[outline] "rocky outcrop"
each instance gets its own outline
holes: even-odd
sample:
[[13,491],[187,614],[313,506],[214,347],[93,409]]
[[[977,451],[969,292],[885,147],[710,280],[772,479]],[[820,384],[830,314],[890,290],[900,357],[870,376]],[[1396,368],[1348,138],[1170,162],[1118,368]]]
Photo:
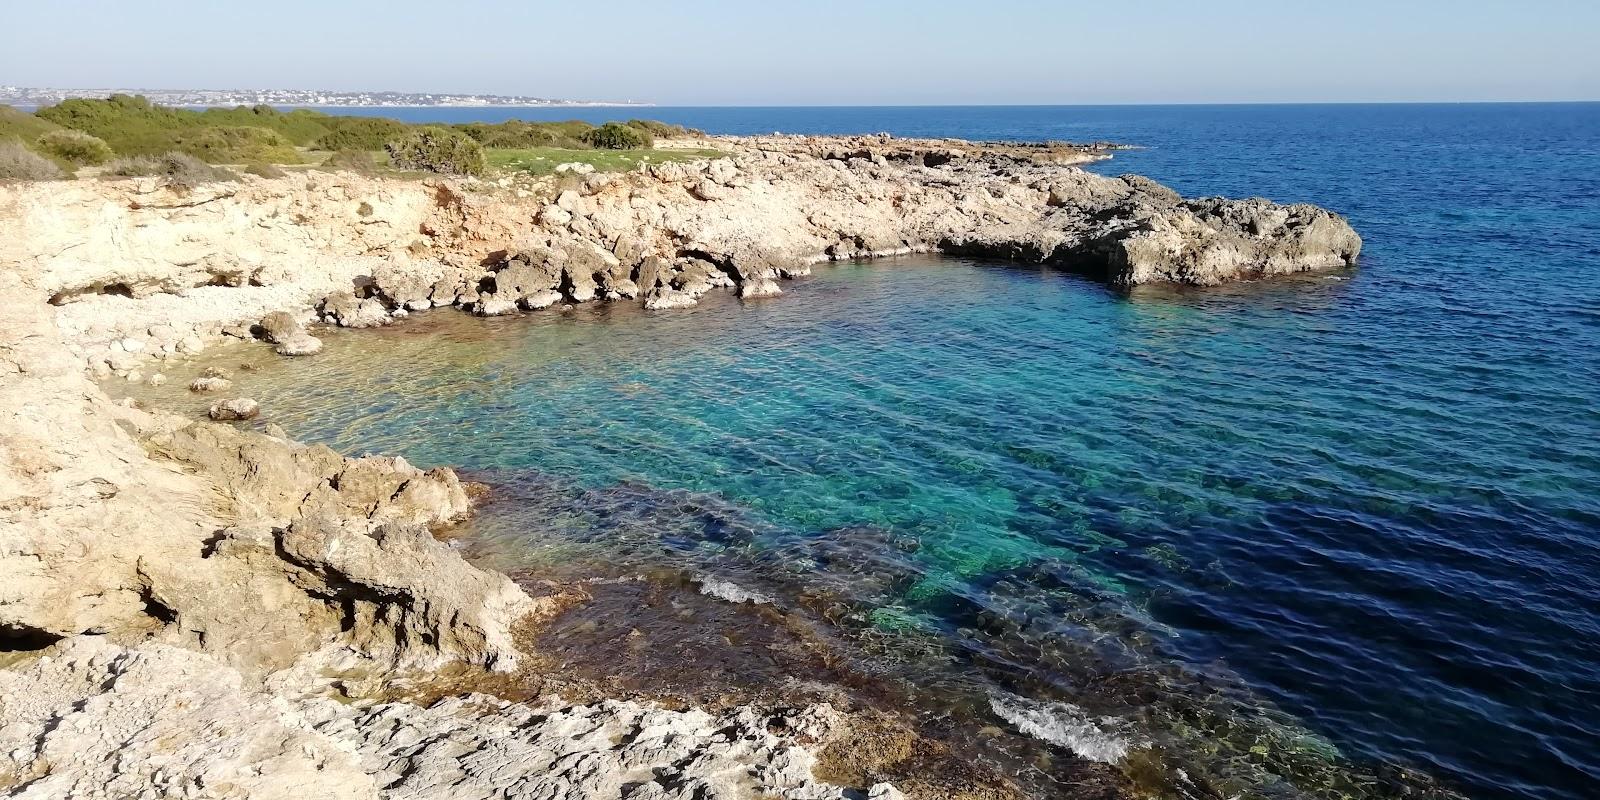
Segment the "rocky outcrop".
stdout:
[[14,272],[0,272],[0,285],[14,301],[0,305],[0,324],[10,337],[0,349],[0,409],[10,421],[0,441],[0,643],[13,650],[81,634],[105,634],[131,641],[152,637],[212,653],[252,675],[282,668],[306,653],[334,646],[383,664],[427,666],[456,660],[489,669],[511,669],[518,660],[510,631],[517,619],[541,609],[506,578],[472,568],[428,530],[461,518],[471,510],[461,483],[450,470],[423,471],[395,458],[348,459],[331,452],[228,426],[147,413],[113,404],[89,382],[54,325],[49,287],[34,287]]
[[468,693],[425,708],[407,703],[342,702],[302,691],[272,692],[211,657],[163,644],[128,649],[97,637],[77,637],[24,669],[0,670],[0,792],[18,798],[222,797],[261,800],[487,800],[502,798],[669,800],[754,797],[829,798],[894,796],[888,784],[851,790],[817,781],[811,771],[817,749],[832,735],[840,717],[826,706],[767,714],[744,707],[720,714],[669,710],[634,702],[611,701],[570,706],[553,697],[531,706]]
[[728,288],[747,298],[770,296],[821,261],[940,251],[1047,264],[1124,286],[1164,281],[1201,285],[1352,265],[1361,241],[1340,216],[1313,206],[1215,198],[1188,200],[1146,178],[1100,176],[1060,162],[1096,156],[1072,149],[865,137],[845,138],[761,137],[717,140],[730,157],[694,163],[662,163],[634,173],[585,175],[509,189],[316,172],[194,188],[182,193],[147,180],[0,187],[0,211],[28,235],[0,240],[0,258],[47,285],[70,348],[94,371],[129,375],[146,358],[193,353],[222,330],[246,331],[270,312],[287,312],[265,336],[285,355],[313,354],[321,343],[295,327],[311,306],[320,322],[349,327],[375,327],[403,314],[449,305],[487,316],[592,301],[635,302],[652,309],[682,308],[711,290]]
[[[592,176],[531,214],[533,224],[480,263],[445,265],[423,297],[421,282],[372,281],[359,296],[331,298],[323,303],[323,321],[344,325],[379,324],[382,313],[453,304],[485,316],[593,300],[636,301],[651,309],[685,308],[713,289],[730,288],[746,299],[780,294],[781,281],[806,274],[819,261],[941,251],[1052,265],[1124,286],[1163,281],[1200,285],[1353,265],[1361,240],[1339,216],[1310,205],[1283,206],[1263,200],[1185,199],[1140,176],[1108,178],[1043,160],[1023,147],[959,147],[894,140],[765,138],[740,142],[736,157],[692,165],[669,163],[627,176]],[[354,301],[368,313],[354,317],[345,309]]]

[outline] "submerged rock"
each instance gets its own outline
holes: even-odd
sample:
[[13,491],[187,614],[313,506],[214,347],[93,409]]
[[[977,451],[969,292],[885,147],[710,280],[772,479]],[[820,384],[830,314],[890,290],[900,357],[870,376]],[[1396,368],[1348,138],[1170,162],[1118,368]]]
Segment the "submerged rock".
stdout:
[[274,351],[280,355],[295,356],[314,355],[322,350],[323,344],[321,340],[304,332],[300,332],[292,335],[278,344]]
[[208,412],[211,419],[221,421],[238,421],[252,419],[259,415],[260,410],[258,402],[249,398],[235,398],[218,401],[212,404]]
[[203,376],[197,378],[190,383],[188,389],[193,392],[205,393],[225,391],[233,386],[231,380],[221,377],[211,377]]

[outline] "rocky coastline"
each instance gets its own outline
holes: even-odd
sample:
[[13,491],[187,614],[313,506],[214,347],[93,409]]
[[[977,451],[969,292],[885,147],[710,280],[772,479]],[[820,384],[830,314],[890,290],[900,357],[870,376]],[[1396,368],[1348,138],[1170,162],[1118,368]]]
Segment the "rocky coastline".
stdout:
[[[1047,265],[1126,287],[1164,281],[1198,286],[1354,265],[1361,241],[1340,216],[1313,206],[1215,198],[1188,200],[1144,177],[1101,178],[1072,165],[1105,156],[1102,150],[894,139],[888,137],[714,139],[728,157],[619,174],[575,174],[501,183],[312,172],[179,189],[153,179],[0,185],[0,292],[0,408],[6,416],[0,458],[0,795],[24,797],[301,797],[311,785],[321,797],[898,797],[901,791],[862,772],[839,784],[816,778],[819,754],[862,729],[847,712],[826,707],[678,711],[627,699],[568,704],[553,695],[514,701],[462,690],[430,705],[348,689],[465,670],[468,689],[526,666],[528,631],[561,613],[562,601],[466,563],[441,535],[471,513],[473,489],[448,469],[422,471],[395,457],[352,458],[266,430],[197,420],[115,401],[96,381],[164,381],[163,365],[195,356],[224,336],[261,341],[288,358],[316,356],[315,324],[365,328],[445,305],[488,317],[585,302],[627,302],[667,313],[720,288],[750,299],[770,297],[821,262],[940,251]],[[209,376],[215,420],[254,416],[221,375]]]

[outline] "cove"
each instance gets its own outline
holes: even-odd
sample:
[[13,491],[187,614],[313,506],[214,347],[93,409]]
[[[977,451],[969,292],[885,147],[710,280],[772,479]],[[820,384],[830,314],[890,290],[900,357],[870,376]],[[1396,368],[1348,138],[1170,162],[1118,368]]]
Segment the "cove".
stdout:
[[[206,357],[254,365],[236,380],[290,436],[352,453],[379,452],[460,468],[505,495],[475,521],[471,549],[484,564],[515,573],[586,561],[613,569],[672,567],[784,601],[824,588],[840,602],[842,625],[910,644],[934,642],[944,656],[941,675],[976,724],[1046,718],[1079,754],[1148,747],[1225,787],[1263,786],[1280,777],[1306,789],[1348,790],[1383,763],[1416,764],[1407,737],[1426,737],[1426,752],[1482,758],[1484,745],[1459,729],[1510,700],[1501,672],[1536,659],[1554,697],[1563,671],[1582,669],[1581,641],[1594,609],[1555,603],[1541,587],[1592,558],[1563,551],[1564,531],[1597,524],[1584,490],[1600,468],[1592,442],[1515,435],[1529,425],[1574,426],[1585,416],[1583,395],[1538,369],[1488,383],[1473,339],[1365,313],[1359,272],[1190,291],[1146,289],[1126,294],[1055,272],[959,259],[911,258],[823,268],[769,301],[711,295],[696,308],[662,313],[609,304],[485,320],[441,311],[375,331],[329,333],[324,354],[297,361],[242,347]],[[206,402],[180,391],[190,376],[176,372],[167,389],[139,388],[154,404],[196,411]],[[1470,695],[1441,705],[1440,668]],[[893,668],[936,670],[907,654]],[[1196,737],[1223,743],[1209,756]]]

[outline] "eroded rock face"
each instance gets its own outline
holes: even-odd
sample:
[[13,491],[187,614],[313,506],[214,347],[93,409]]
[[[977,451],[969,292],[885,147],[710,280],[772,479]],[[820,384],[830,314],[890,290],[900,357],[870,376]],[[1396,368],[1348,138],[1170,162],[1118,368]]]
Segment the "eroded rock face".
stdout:
[[7,380],[0,382],[0,406],[14,423],[0,439],[0,634],[20,646],[38,646],[83,632],[155,637],[211,653],[252,674],[283,668],[301,655],[333,644],[390,665],[431,666],[455,660],[491,669],[511,669],[518,658],[509,632],[520,617],[541,609],[506,578],[473,568],[427,531],[465,516],[471,508],[460,482],[450,470],[424,471],[393,458],[345,459],[334,452],[228,426],[149,414],[112,404],[86,381],[49,322],[48,304],[18,303],[0,310],[23,346],[0,350]]
[[215,479],[224,505],[223,516],[242,521],[216,532],[201,544],[199,565],[187,561],[178,569],[151,560],[138,568],[145,602],[170,624],[173,634],[204,649],[227,650],[239,663],[276,668],[286,665],[273,655],[274,642],[298,641],[301,653],[333,641],[398,667],[425,668],[456,660],[491,670],[512,670],[518,658],[510,630],[522,618],[545,609],[504,576],[478,570],[430,534],[430,527],[458,521],[471,511],[461,480],[450,469],[420,470],[395,457],[344,458],[326,447],[302,445],[232,427],[195,423],[151,435],[148,446],[158,456]]

